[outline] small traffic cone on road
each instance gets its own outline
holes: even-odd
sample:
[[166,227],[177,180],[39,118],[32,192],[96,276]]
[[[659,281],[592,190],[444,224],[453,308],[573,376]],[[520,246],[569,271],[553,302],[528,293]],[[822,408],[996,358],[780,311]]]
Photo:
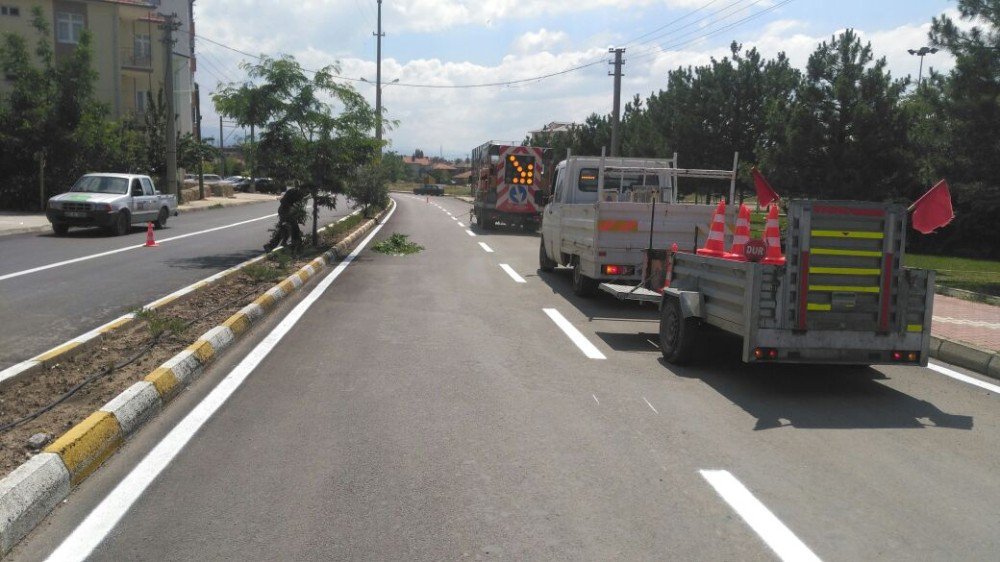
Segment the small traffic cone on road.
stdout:
[[153,230],[154,230],[154,226],[152,222],[148,222],[147,237],[146,242],[144,246],[147,247],[155,247],[159,245],[155,240]]
[[730,253],[726,254],[725,258],[736,261],[747,261],[745,253],[746,249],[746,245],[749,240],[750,232],[750,209],[741,203],[736,222],[736,227]]
[[699,248],[696,253],[699,255],[708,256],[724,257],[726,253],[724,249],[725,209],[725,199],[719,201],[719,203],[714,214],[708,238],[703,248]]
[[761,263],[772,265],[783,265],[787,262],[781,252],[780,241],[779,211],[777,205],[771,205],[766,222],[764,237],[766,245],[766,253],[764,258]]

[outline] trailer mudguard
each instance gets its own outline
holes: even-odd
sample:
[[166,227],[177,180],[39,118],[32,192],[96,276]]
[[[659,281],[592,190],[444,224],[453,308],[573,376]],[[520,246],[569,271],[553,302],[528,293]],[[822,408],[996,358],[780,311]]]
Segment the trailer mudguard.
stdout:
[[699,291],[687,291],[669,287],[663,290],[664,298],[671,297],[676,297],[680,304],[682,314],[684,318],[696,317],[704,319],[704,297]]

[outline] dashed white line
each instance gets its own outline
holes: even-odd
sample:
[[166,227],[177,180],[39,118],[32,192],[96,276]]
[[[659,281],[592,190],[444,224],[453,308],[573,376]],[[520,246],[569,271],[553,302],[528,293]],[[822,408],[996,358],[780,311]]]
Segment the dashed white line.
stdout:
[[548,308],[542,309],[550,318],[589,359],[606,359],[606,356],[602,353],[560,313],[556,309]]
[[472,237],[476,237],[477,235],[472,231],[468,229],[465,230],[465,231],[468,235]]
[[456,217],[452,216],[451,218],[453,219],[451,220],[458,221],[458,219]]
[[526,283],[526,280],[522,277],[507,264],[498,264],[515,282],[520,283]]
[[976,386],[995,393],[1000,394],[1000,386],[985,382],[975,378],[933,363],[928,363],[928,368],[959,381]]
[[787,561],[817,561],[821,560],[780,521],[777,517],[728,471],[722,470],[699,470],[700,473],[723,499],[728,503],[777,555],[781,559]]
[[459,221],[457,224],[461,227],[464,228],[467,226],[465,224]]
[[488,253],[494,253],[494,250],[484,242],[479,242],[479,244],[483,249],[485,251]]
[[643,399],[647,405],[654,413],[658,414],[658,412],[654,406],[643,396]]
[[600,403],[598,399],[595,394],[592,394],[593,399],[594,399],[598,406]]
[[[137,244],[126,247],[58,262],[0,276],[1,281],[50,269],[89,260],[144,247],[144,244]],[[163,243],[217,231],[271,218],[277,216],[276,213],[260,217],[195,232],[162,239],[157,242]]]

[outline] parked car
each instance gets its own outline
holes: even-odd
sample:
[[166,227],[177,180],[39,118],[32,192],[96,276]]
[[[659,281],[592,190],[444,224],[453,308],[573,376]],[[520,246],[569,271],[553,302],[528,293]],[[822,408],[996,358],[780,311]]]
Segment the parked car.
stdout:
[[231,176],[226,178],[225,177],[225,181],[233,185],[235,191],[247,191],[249,188],[250,179],[246,177],[240,176]]
[[[203,174],[203,179],[204,183],[208,184],[219,183],[224,180],[218,175],[214,174]],[[196,181],[198,179],[197,175],[194,176]]]
[[130,231],[132,225],[153,222],[157,228],[165,227],[169,215],[177,216],[177,201],[175,195],[165,195],[156,190],[150,177],[145,175],[106,173],[95,173],[81,176],[68,192],[49,198],[46,215],[56,236],[65,235],[70,227],[81,226],[101,226],[115,235],[124,235]]
[[440,196],[444,195],[444,190],[442,186],[435,184],[424,184],[413,189],[413,193],[419,195],[431,195]]

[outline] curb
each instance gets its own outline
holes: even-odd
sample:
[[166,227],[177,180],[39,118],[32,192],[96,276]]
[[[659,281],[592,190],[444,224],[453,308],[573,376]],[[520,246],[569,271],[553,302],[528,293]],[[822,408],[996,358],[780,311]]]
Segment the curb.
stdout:
[[971,291],[943,286],[938,285],[936,288],[936,293],[968,301],[984,303],[995,306],[1000,306],[1000,297],[975,292]]
[[991,351],[967,344],[937,337],[932,335],[930,346],[930,356],[996,379],[1000,379],[1000,352]]
[[180,390],[189,385],[220,352],[231,345],[281,300],[294,292],[331,263],[339,260],[356,241],[369,232],[390,212],[391,208],[364,223],[337,245],[267,291],[221,324],[205,333],[187,348],[164,363],[59,437],[39,454],[28,460],[0,481],[0,556],[5,555],[75,488],[121,447],[125,440],[176,396]]

